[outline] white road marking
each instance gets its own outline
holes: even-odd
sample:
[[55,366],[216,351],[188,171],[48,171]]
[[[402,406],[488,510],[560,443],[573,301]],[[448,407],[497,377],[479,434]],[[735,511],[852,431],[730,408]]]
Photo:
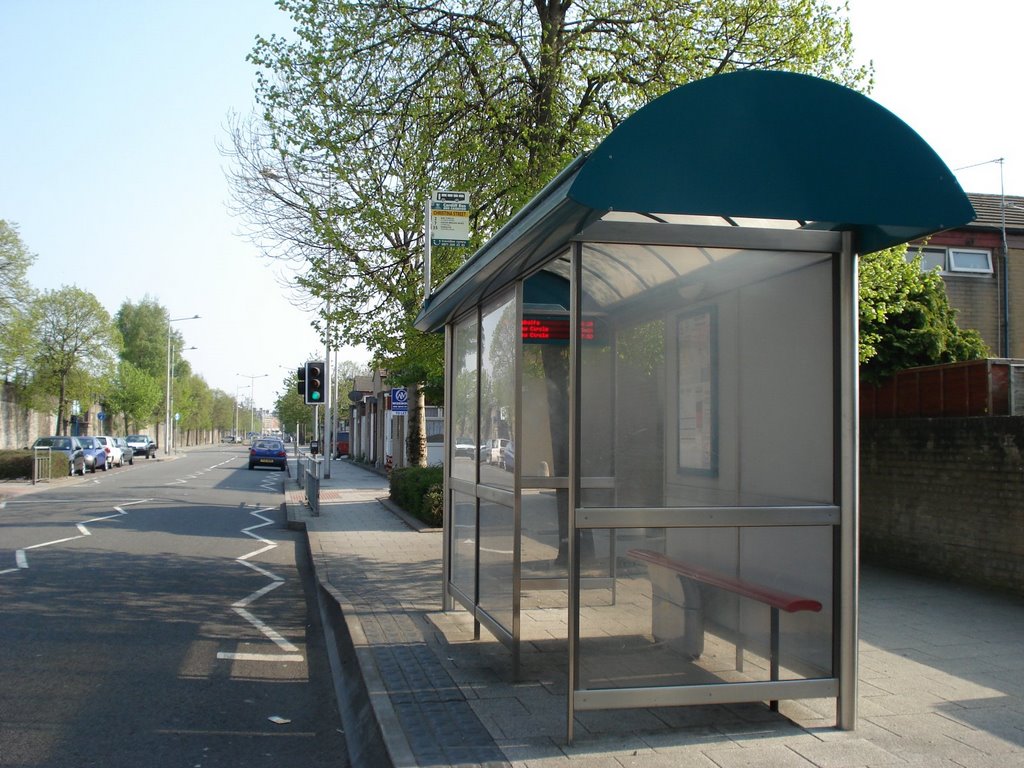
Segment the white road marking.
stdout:
[[164,485],[187,484],[188,480],[195,479],[212,470],[225,464],[231,463],[232,459],[213,465],[213,466],[206,470],[202,470],[187,476],[184,478],[180,478],[170,482],[164,483]]
[[16,568],[12,568],[0,570],[0,575],[15,572],[20,569],[24,569],[28,567],[27,558],[23,549],[18,549],[15,554]]
[[84,538],[88,534],[83,534],[77,536],[69,537],[51,541],[28,546],[24,548],[25,551],[32,550],[44,547],[68,542]]
[[80,535],[50,541],[27,546],[14,552],[17,568],[0,570],[0,575],[15,572],[29,567],[26,552],[32,550],[85,538],[92,535],[86,526],[94,523],[116,518],[127,514],[123,507],[144,503],[151,500],[145,499],[126,502],[121,506],[114,506],[117,513],[87,520],[82,523],[76,523],[75,525]]
[[256,617],[244,608],[233,606],[237,613],[248,621],[276,644],[280,648],[285,651],[296,651],[299,649],[275,630],[264,622]]
[[285,662],[300,662],[304,660],[303,654],[268,654],[246,653],[234,653],[222,652],[217,654],[219,659],[244,661]]
[[[255,539],[265,546],[236,558],[236,561],[268,578],[270,582],[246,597],[232,604],[232,609],[262,633],[283,651],[288,652],[300,650],[274,629],[248,611],[247,607],[257,600],[284,584],[284,579],[266,568],[248,561],[249,559],[277,547],[276,543],[254,532],[257,529],[273,524],[273,520],[260,513],[268,511],[274,507],[263,507],[249,513],[265,522],[242,529],[242,533]],[[302,653],[268,654],[218,652],[217,659],[279,662],[284,661],[304,661]]]

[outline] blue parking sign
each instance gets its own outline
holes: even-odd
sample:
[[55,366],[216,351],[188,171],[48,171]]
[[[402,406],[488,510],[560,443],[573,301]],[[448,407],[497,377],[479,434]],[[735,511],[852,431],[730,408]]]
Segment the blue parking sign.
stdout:
[[396,387],[391,389],[391,409],[393,413],[408,413],[408,391],[406,387]]

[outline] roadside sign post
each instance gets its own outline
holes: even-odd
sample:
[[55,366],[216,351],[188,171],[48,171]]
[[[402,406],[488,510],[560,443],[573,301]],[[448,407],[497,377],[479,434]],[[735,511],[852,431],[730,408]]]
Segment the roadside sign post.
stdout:
[[399,414],[404,414],[408,413],[408,391],[406,387],[396,387],[391,389],[391,407],[392,413]]
[[424,299],[429,298],[431,291],[431,246],[450,246],[463,247],[469,244],[469,219],[470,197],[468,192],[444,190],[436,190],[425,206],[425,225],[423,274],[424,284]]

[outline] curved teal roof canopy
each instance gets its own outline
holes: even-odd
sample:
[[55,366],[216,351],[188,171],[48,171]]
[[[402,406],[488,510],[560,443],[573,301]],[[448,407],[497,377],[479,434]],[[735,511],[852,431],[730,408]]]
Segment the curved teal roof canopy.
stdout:
[[917,133],[886,109],[854,90],[811,76],[783,72],[745,71],[711,77],[675,89],[632,114],[588,155],[577,158],[438,289],[426,303],[415,325],[422,330],[436,330],[451,318],[510,283],[546,259],[589,224],[609,211],[722,217],[728,223],[740,218],[795,220],[803,228],[853,231],[856,250],[865,254],[970,222],[976,214],[951,171]]

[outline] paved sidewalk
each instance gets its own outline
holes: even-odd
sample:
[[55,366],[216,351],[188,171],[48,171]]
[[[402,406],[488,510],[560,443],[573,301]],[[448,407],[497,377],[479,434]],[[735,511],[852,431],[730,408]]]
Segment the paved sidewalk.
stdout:
[[835,730],[832,701],[782,702],[778,714],[759,704],[579,713],[574,746],[565,745],[565,653],[524,643],[521,682],[511,680],[511,654],[485,632],[474,642],[471,617],[463,610],[441,613],[441,532],[417,529],[379,500],[388,493],[385,478],[345,461],[333,461],[331,479],[322,480],[321,516],[309,516],[293,478],[286,486],[290,519],[305,523],[319,581],[341,607],[352,651],[347,663],[357,670],[388,754],[395,766],[578,766],[585,768],[669,767],[735,768],[760,766],[842,768],[905,766],[971,768],[1024,766],[1024,601],[870,568],[862,573],[859,726],[852,733]]

